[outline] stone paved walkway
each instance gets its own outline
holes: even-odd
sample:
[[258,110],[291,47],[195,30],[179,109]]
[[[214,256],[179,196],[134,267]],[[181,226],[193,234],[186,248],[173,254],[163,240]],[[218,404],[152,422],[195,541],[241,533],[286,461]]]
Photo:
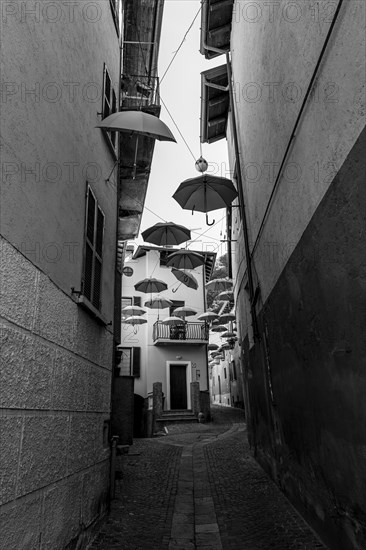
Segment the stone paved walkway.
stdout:
[[168,437],[135,440],[129,454],[119,458],[119,467],[124,477],[116,482],[116,498],[112,503],[111,512],[98,537],[89,548],[95,550],[311,550],[327,549],[319,540],[253,458],[247,442],[242,410],[213,406],[214,421],[209,424],[199,424],[170,427]]

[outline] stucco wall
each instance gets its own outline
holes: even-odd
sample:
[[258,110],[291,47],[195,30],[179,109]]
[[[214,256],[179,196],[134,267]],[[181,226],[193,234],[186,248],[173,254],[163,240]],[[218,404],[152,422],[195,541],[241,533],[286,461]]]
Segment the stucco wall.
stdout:
[[102,326],[98,325],[45,275],[8,243],[1,239],[1,360],[0,378],[1,422],[1,522],[0,547],[15,550],[30,548],[63,549],[72,539],[76,539],[96,521],[106,510],[109,475],[108,425],[110,410],[110,393],[112,354],[112,334]]
[[[135,393],[145,397],[152,391],[153,382],[163,382],[163,391],[167,396],[166,373],[166,362],[176,360],[176,356],[182,356],[182,361],[192,361],[192,381],[199,381],[201,390],[207,390],[206,345],[182,345],[174,344],[162,346],[155,346],[153,340],[153,326],[159,316],[160,320],[166,318],[169,314],[169,308],[159,311],[154,309],[146,308],[147,312],[144,316],[148,321],[146,324],[135,327],[135,333],[131,326],[122,324],[121,337],[121,345],[128,346],[141,346],[141,377],[135,379]],[[134,272],[133,277],[122,277],[122,297],[141,296],[141,305],[151,298],[150,294],[138,292],[134,289],[134,284],[146,277],[152,277],[162,280],[167,283],[168,289],[159,294],[171,300],[179,300],[184,301],[186,305],[197,310],[197,315],[188,317],[187,322],[194,322],[197,316],[204,311],[204,292],[202,266],[190,272],[198,280],[199,286],[197,290],[191,289],[180,283],[172,273],[169,267],[160,266],[160,256],[158,251],[149,251],[146,255],[131,261],[127,265],[133,268]],[[199,369],[200,377],[196,379],[196,373]]]
[[[290,2],[283,0],[274,3],[239,0],[234,5],[231,44],[236,113],[245,188],[250,241],[254,244],[272,188],[306,90],[335,10],[336,2],[321,3],[305,0]],[[314,212],[364,126],[365,36],[365,3],[356,0],[351,2],[344,2],[318,76],[314,90],[306,108],[261,236],[254,253],[254,264],[260,283],[264,303]]]
[[108,185],[105,181],[115,161],[100,130],[95,128],[102,108],[103,68],[105,61],[117,92],[119,64],[119,44],[109,2],[78,3],[28,2],[15,1],[1,3],[1,78],[1,228],[1,341],[1,444],[2,478],[0,547],[11,550],[84,547],[107,507],[109,479],[109,434],[111,373],[113,354],[112,326],[103,326],[77,305],[70,288],[80,290],[84,246],[86,182],[90,184],[105,215],[101,312],[108,322],[114,319],[114,278],[117,210],[114,172]]
[[[102,110],[103,69],[106,62],[117,94],[119,62],[119,44],[109,2],[77,3],[73,5],[31,1],[26,3],[18,1],[2,3],[1,31],[2,35],[2,106],[1,131],[3,138],[1,161],[1,233],[36,265],[49,274],[50,278],[68,294],[72,286],[79,290],[82,272],[86,181],[89,181],[106,216],[104,256],[105,269],[114,262],[115,255],[116,193],[113,173],[109,185],[104,181],[111,172],[115,160],[110,151],[100,129],[95,128]],[[113,285],[103,281],[103,311],[110,320],[113,316]]]

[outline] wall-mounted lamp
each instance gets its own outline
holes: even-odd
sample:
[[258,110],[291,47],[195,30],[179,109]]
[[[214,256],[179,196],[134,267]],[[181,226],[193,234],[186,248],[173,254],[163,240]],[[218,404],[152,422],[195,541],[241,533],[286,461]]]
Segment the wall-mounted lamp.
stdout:
[[181,360],[182,358],[182,356],[181,355],[177,355],[176,358],[177,360]]

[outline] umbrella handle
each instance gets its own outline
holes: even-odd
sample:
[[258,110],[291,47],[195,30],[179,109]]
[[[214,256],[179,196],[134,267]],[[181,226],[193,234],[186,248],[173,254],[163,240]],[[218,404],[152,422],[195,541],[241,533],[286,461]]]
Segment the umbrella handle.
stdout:
[[196,205],[193,205],[192,210],[191,214],[192,212],[192,216],[194,214],[195,206]]
[[206,225],[211,226],[215,224],[215,220],[214,220],[210,223],[209,224],[208,218],[208,214],[206,211]]
[[179,286],[175,289],[172,288],[172,292],[174,293],[177,292],[177,291],[179,287]]

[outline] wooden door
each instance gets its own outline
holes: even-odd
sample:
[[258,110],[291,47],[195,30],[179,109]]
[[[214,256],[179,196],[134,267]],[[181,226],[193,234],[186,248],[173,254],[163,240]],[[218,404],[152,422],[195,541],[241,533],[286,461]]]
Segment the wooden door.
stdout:
[[187,387],[186,374],[187,364],[170,364],[170,409],[187,409]]

